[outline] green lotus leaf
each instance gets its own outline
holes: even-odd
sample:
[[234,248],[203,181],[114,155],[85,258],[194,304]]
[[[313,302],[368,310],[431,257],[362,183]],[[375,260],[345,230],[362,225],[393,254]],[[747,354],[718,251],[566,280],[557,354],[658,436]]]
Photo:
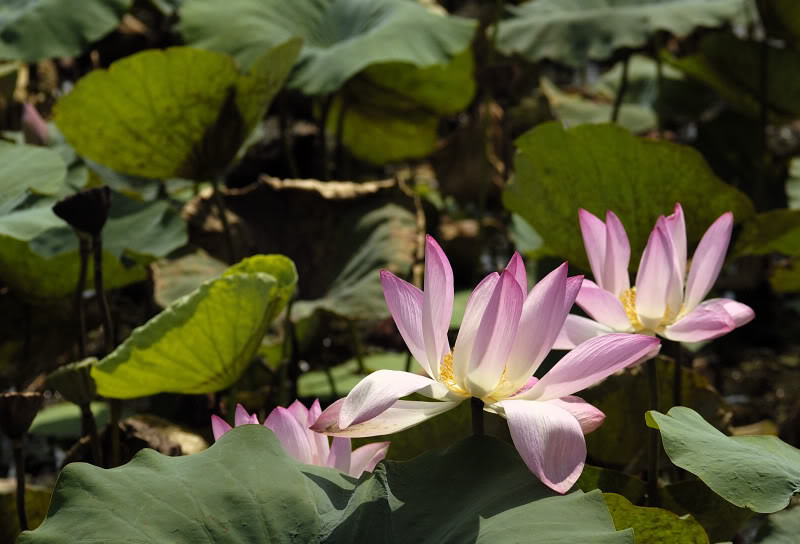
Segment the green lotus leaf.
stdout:
[[709,539],[701,525],[689,515],[681,517],[667,510],[659,508],[634,506],[626,497],[613,493],[604,493],[603,496],[618,530],[633,528],[636,543],[641,544],[709,544]]
[[116,349],[93,367],[92,372],[100,395],[113,398],[135,398],[164,392],[185,393],[206,393],[224,389],[236,381],[253,359],[269,324],[285,306],[294,289],[297,278],[293,263],[285,257],[274,255],[257,255],[232,266],[221,277],[205,282],[193,292],[175,301],[159,314],[137,329]]
[[46,148],[30,145],[15,145],[0,141],[0,214],[7,213],[19,204],[31,193],[42,195],[54,195],[64,188],[64,182],[67,172],[66,166],[60,155],[54,151]]
[[497,46],[505,55],[519,54],[532,61],[547,59],[558,61],[573,67],[581,67],[591,60],[601,61],[609,59],[617,50],[643,48],[657,31],[666,31],[678,37],[685,37],[699,27],[718,27],[730,22],[744,11],[747,0],[538,0],[511,7],[512,17],[500,23]]
[[715,492],[731,503],[761,513],[771,513],[786,508],[794,494],[800,493],[800,451],[774,436],[740,436],[728,437],[708,423],[696,412],[687,407],[675,406],[666,415],[656,411],[647,412],[647,425],[660,430],[664,448],[674,464],[696,475]]
[[745,223],[733,249],[734,253],[738,255],[763,255],[773,253],[778,253],[790,256],[800,256],[800,210],[779,209],[757,214]]
[[797,539],[798,534],[800,534],[800,508],[794,507],[785,511],[772,514],[768,516],[766,526],[763,526],[755,540],[756,544],[793,544]]
[[121,173],[159,179],[179,177],[198,181],[207,181],[219,176],[228,166],[283,84],[300,50],[301,40],[291,39],[269,50],[263,49],[247,73],[241,73],[232,58],[224,54],[186,47],[174,47],[164,50],[146,50],[113,63],[108,70],[96,70],[79,80],[73,91],[63,97],[54,108],[54,120],[60,131],[79,154]]

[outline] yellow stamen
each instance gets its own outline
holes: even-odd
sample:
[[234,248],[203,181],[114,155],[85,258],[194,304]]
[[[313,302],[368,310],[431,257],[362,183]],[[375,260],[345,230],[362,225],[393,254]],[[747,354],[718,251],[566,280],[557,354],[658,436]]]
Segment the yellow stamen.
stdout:
[[448,387],[453,392],[463,395],[468,395],[468,393],[462,388],[456,382],[453,370],[453,354],[452,352],[445,355],[440,363],[439,374],[439,381]]
[[632,287],[622,292],[619,297],[625,310],[627,316],[635,331],[640,331],[644,329],[644,327],[639,319],[636,309],[636,287]]

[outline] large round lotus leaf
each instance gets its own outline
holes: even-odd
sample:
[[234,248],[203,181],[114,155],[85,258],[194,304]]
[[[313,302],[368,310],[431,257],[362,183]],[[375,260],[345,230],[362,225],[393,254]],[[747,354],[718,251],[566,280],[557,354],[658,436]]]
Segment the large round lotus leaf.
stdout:
[[800,256],[800,210],[779,209],[757,214],[744,224],[742,231],[733,249],[736,255],[764,255],[772,253],[778,253],[791,256]]
[[664,448],[674,464],[696,475],[714,491],[733,504],[762,513],[771,513],[786,508],[794,494],[800,493],[800,451],[774,436],[726,436],[707,422],[696,412],[686,407],[678,406],[673,408],[665,415],[656,411],[647,411],[647,425],[660,430]]
[[59,129],[79,154],[121,173],[159,179],[176,177],[204,181],[220,175],[228,166],[283,84],[300,50],[301,40],[292,39],[260,54],[247,73],[240,73],[233,59],[224,54],[185,47],[175,47],[164,50],[148,50],[117,61],[107,70],[95,70],[78,82],[73,90],[56,104],[53,117]]
[[304,47],[288,85],[310,95],[331,93],[338,90],[346,81],[369,66],[384,63],[408,63],[421,67],[443,64],[470,46],[477,22],[465,18],[437,15],[415,1],[379,0],[262,0],[193,0],[184,4],[180,12],[179,29],[188,44],[229,53],[247,67],[264,50],[293,36],[304,38]]
[[100,395],[112,398],[135,398],[164,392],[185,393],[206,393],[221,390],[235,382],[253,359],[268,325],[285,306],[294,289],[297,278],[293,263],[286,257],[258,255],[247,259],[230,268],[222,277],[203,283],[198,289],[174,302],[154,318],[134,330],[120,346],[93,367],[92,372]]
[[42,59],[56,57],[70,57],[82,53],[90,43],[97,40],[114,29],[121,18],[131,7],[133,0],[81,0],[79,9],[75,9],[75,5],[61,0],[7,0],[0,4],[0,59],[19,59],[29,63],[34,63]]
[[[78,250],[78,240],[73,230],[51,211],[52,202],[43,201],[35,207],[16,211],[0,217],[0,279],[14,289],[33,299],[47,299],[65,296],[73,292],[78,280],[80,260]],[[143,203],[130,200],[118,194],[114,194],[109,219],[103,231],[104,250],[103,255],[104,285],[109,289],[123,286],[147,278],[143,265],[184,245],[188,239],[185,224],[176,211],[165,201]],[[89,266],[87,284],[92,286],[93,266]]]
[[67,170],[65,163],[57,152],[46,148],[29,145],[15,145],[0,141],[0,214],[7,213],[23,201],[28,194],[32,193],[44,195],[52,195],[58,193],[64,186]]
[[520,54],[533,61],[547,58],[576,67],[584,65],[590,60],[605,61],[618,50],[644,47],[656,31],[667,31],[679,37],[685,37],[698,27],[714,27],[721,26],[743,12],[747,0],[538,0],[510,8],[513,16],[499,24],[497,48],[505,54]]
[[535,535],[538,541],[556,544],[587,542],[602,544],[634,544],[632,531],[616,532],[600,492],[557,495],[537,481],[510,446],[489,437],[472,437],[444,450],[432,451],[406,463],[384,461],[358,481],[330,468],[301,465],[285,455],[273,434],[262,425],[247,425],[232,430],[205,452],[183,457],[166,457],[149,450],[141,451],[129,464],[110,471],[79,462],[66,467],[59,478],[46,520],[37,530],[21,535],[19,544],[74,542],[78,539],[111,542],[131,541],[184,543],[207,542],[259,542],[282,543],[316,542],[332,544],[414,542],[503,544],[520,541],[521,535]]
[[753,214],[753,205],[746,195],[717,178],[701,155],[692,148],[668,142],[639,139],[620,127],[613,125],[585,125],[566,130],[555,122],[537,126],[516,140],[515,179],[502,196],[506,207],[522,216],[543,236],[545,245],[578,266],[589,268],[578,222],[578,208],[584,208],[603,219],[607,210],[613,210],[623,223],[631,244],[631,266],[637,268],[642,251],[659,215],[671,213],[676,202],[680,202],[684,209],[690,248],[697,242],[711,223],[724,212],[732,210],[737,221],[745,220]]
[[634,506],[629,500],[622,496],[614,493],[604,493],[604,497],[617,529],[633,528],[636,544],[709,544],[709,539],[701,525],[689,515],[681,517],[667,510],[659,508]]

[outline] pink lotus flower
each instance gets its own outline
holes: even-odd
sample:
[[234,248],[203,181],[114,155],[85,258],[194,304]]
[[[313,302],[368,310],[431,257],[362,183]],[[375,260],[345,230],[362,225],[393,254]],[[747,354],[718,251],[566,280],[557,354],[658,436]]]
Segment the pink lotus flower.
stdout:
[[579,218],[585,247],[596,283],[585,279],[575,302],[593,319],[569,315],[555,344],[555,349],[571,349],[590,338],[612,332],[632,332],[659,335],[674,341],[693,342],[717,338],[752,320],[755,312],[747,306],[731,299],[717,298],[701,302],[713,286],[722,267],[732,231],[733,215],[728,212],[719,217],[707,230],[696,249],[687,277],[687,243],[683,209],[677,203],[673,215],[659,217],[642,256],[634,288],[630,287],[628,273],[630,247],[624,228],[615,214],[608,210],[605,223],[587,211],[579,209]]
[[[651,355],[660,346],[658,339],[641,335],[618,334],[595,338],[566,355],[541,380],[531,378],[553,344],[580,287],[582,277],[567,278],[567,263],[550,273],[528,293],[526,271],[520,255],[515,254],[502,274],[493,273],[486,277],[471,294],[453,351],[447,337],[453,306],[453,276],[449,262],[437,243],[428,235],[426,247],[424,292],[384,270],[381,274],[384,294],[393,318],[408,347],[428,376],[382,369],[364,378],[347,396],[326,409],[311,429],[336,436],[364,437],[392,433],[406,429],[453,408],[471,396],[483,400],[485,410],[507,418],[513,442],[529,469],[551,488],[564,494],[580,476],[586,457],[584,434],[598,428],[605,414],[572,394],[597,382],[616,371]],[[416,391],[439,402],[398,400]]]
[[[380,461],[386,457],[390,442],[371,443],[351,451],[351,442],[349,438],[334,437],[330,445],[327,436],[314,432],[310,428],[322,412],[318,400],[316,399],[309,410],[296,399],[288,408],[278,407],[271,412],[264,423],[277,437],[286,453],[301,463],[334,468],[358,479],[364,471],[371,472]],[[249,414],[239,403],[235,412],[235,426],[259,423],[256,414]],[[217,415],[212,415],[212,428],[215,440],[231,430],[231,426]]]
[[23,112],[21,122],[24,138],[26,143],[34,145],[44,146],[48,145],[49,139],[49,128],[46,121],[41,116],[36,108],[27,102],[23,104]]

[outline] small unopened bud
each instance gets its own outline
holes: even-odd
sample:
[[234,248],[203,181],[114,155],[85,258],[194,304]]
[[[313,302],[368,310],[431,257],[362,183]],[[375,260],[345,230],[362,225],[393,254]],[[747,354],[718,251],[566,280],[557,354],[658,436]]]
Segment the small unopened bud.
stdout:
[[23,111],[21,123],[25,142],[32,145],[47,146],[50,140],[49,129],[47,123],[32,104],[26,102],[23,106]]
[[61,200],[53,206],[53,212],[77,230],[95,236],[99,235],[107,220],[111,204],[111,191],[107,186],[103,186],[82,191]]
[[40,408],[44,399],[41,393],[25,392],[11,392],[0,394],[0,428],[12,441],[21,438],[28,430]]

